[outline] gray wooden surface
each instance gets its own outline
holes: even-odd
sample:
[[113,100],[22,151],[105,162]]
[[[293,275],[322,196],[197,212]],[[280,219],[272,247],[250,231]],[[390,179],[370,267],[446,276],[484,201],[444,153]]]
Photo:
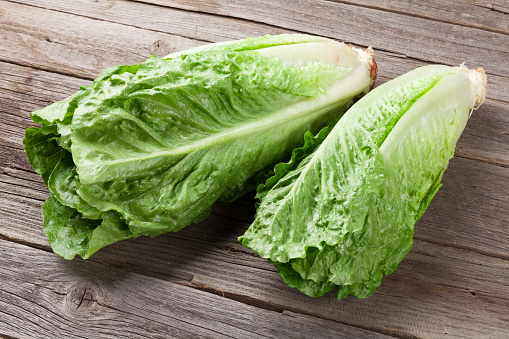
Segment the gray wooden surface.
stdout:
[[[167,337],[304,338],[364,338],[391,336],[399,338],[440,338],[444,337],[509,338],[509,3],[505,0],[348,1],[190,0],[110,0],[0,0],[0,337],[15,338]],[[235,241],[253,220],[254,200],[251,194],[232,204],[216,204],[209,218],[178,233],[123,241],[101,250],[88,260],[65,261],[52,253],[42,230],[41,205],[48,193],[40,177],[33,172],[21,147],[25,128],[33,125],[28,113],[74,93],[82,85],[88,84],[102,69],[116,64],[139,63],[152,54],[161,55],[207,43],[283,32],[302,32],[320,35],[362,46],[373,45],[379,69],[378,85],[418,66],[434,63],[456,65],[464,61],[470,67],[484,66],[489,81],[487,101],[471,118],[443,180],[443,187],[416,228],[414,247],[393,274],[384,278],[374,296],[361,300],[351,297],[338,301],[330,294],[314,300],[285,285],[271,265]]]

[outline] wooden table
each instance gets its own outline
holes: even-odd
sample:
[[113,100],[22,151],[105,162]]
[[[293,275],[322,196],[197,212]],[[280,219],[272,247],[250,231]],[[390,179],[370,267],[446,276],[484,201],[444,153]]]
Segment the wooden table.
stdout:
[[[219,0],[211,1],[185,0],[14,0],[0,2],[0,337],[12,338],[223,337],[246,338],[270,337],[279,338],[395,337],[400,338],[440,337],[505,338],[509,336],[509,7],[507,0],[469,0],[386,1],[350,0],[324,1]],[[52,253],[42,229],[41,204],[49,194],[40,177],[33,172],[21,147],[25,129],[33,125],[28,113],[68,96],[93,79],[104,68],[119,64],[139,63],[152,54],[162,55],[207,43],[282,32],[306,32],[376,49],[380,84],[421,65],[436,63],[457,65],[464,61],[470,67],[483,66],[489,78],[488,96],[482,108],[475,112],[457,146],[457,153],[443,179],[443,186],[424,217],[416,224],[414,247],[393,275],[387,276],[373,296],[363,300],[350,297],[338,302],[332,293],[316,300],[286,286],[272,266],[236,241],[254,218],[253,198],[249,196],[230,204],[216,204],[209,219],[174,234],[124,241],[101,250],[90,259],[67,261]]]

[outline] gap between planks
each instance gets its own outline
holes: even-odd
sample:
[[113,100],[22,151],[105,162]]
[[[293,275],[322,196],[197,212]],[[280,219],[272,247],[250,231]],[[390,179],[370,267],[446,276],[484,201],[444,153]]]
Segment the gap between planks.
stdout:
[[[283,314],[294,313],[314,317],[325,320],[331,321],[331,320],[319,314],[314,314],[311,312],[307,312],[303,310],[289,307],[283,307],[283,305],[276,305],[266,301],[257,299],[250,296],[222,290],[204,284],[192,282],[185,284],[187,283],[176,282],[177,284],[192,288],[233,300],[256,307]],[[341,324],[373,332],[382,334],[396,338],[407,339],[418,339],[420,338],[409,333],[401,332],[393,330],[386,330],[346,323],[335,321]]]
[[20,337],[16,337],[8,335],[5,334],[0,332],[0,338],[5,339],[23,339]]
[[[64,14],[70,14],[94,20],[102,21],[134,28],[140,29],[140,27],[138,26],[105,19],[100,19],[91,15],[79,14],[68,11],[61,10],[53,8],[49,8],[32,3],[26,3],[21,1],[13,0],[0,0],[0,2],[4,1],[19,4],[26,6],[38,8]],[[191,38],[187,36],[183,35],[175,34],[171,34],[174,36],[191,39],[205,43],[211,43],[212,41],[201,39],[195,37]],[[161,33],[168,33],[162,30],[153,29],[149,28],[143,28],[144,30]],[[123,0],[128,1],[136,2],[154,6],[154,5],[152,4],[130,0]],[[167,8],[171,8],[175,10],[184,11],[188,11],[180,9],[171,7],[166,7]],[[82,78],[84,79],[91,80],[95,79],[93,77]],[[67,75],[71,75],[73,74],[63,73],[61,74]],[[50,39],[48,42],[52,42]],[[156,7],[160,5],[155,5]],[[164,7],[166,6],[159,6]]]
[[[83,80],[89,80],[93,81],[96,77],[92,76],[82,75],[78,73],[69,72],[61,71],[54,69],[50,69],[38,66],[38,65],[31,64],[19,62],[14,61],[10,59],[5,59],[0,56],[0,62],[3,62],[23,67],[28,67],[32,68],[36,70],[54,73],[56,74],[68,76]],[[1,3],[2,0],[0,0]]]
[[472,160],[479,162],[501,167],[505,168],[509,168],[509,164],[508,163],[496,162],[492,161],[491,159],[479,156],[475,156],[469,155],[463,152],[456,150],[454,156],[455,157],[457,157]]

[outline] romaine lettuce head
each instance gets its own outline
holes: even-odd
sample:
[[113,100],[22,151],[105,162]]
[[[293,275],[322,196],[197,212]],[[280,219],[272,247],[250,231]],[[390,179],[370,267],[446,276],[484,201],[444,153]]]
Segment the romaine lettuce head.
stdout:
[[254,178],[261,171],[284,159],[300,143],[306,130],[317,131],[330,119],[337,119],[351,103],[353,98],[367,92],[373,83],[376,71],[371,51],[360,51],[331,40],[307,35],[279,35],[209,45],[181,52],[162,58],[152,57],[140,64],[114,67],[103,71],[95,81],[69,98],[32,113],[34,122],[43,124],[41,128],[28,128],[24,142],[27,156],[35,171],[41,174],[51,193],[50,197],[43,205],[44,228],[54,252],[70,260],[77,254],[86,258],[103,246],[119,240],[145,235],[155,236],[162,233],[178,230],[191,223],[200,221],[208,215],[212,204],[218,199],[230,201],[256,186]]
[[449,160],[453,156],[456,143],[473,109],[481,104],[485,97],[486,77],[482,69],[470,70],[463,66],[452,67],[436,65],[419,68],[376,88],[351,107],[331,132],[325,128],[315,137],[310,133],[305,136],[305,146],[294,151],[292,161],[275,166],[275,175],[258,188],[259,203],[254,223],[238,240],[275,264],[284,282],[315,298],[336,288],[338,300],[350,294],[362,298],[372,295],[384,275],[392,273],[411,247],[415,223],[424,213],[440,186],[440,182]]

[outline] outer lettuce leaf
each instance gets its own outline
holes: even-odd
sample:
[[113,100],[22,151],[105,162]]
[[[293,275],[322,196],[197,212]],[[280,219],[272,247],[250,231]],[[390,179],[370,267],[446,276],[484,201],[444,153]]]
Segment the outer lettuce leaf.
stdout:
[[299,143],[305,131],[315,130],[347,105],[351,97],[305,114],[294,114],[287,109],[295,104],[315,97],[325,92],[326,88],[346,75],[350,69],[321,64],[313,64],[303,67],[284,67],[279,59],[263,57],[256,52],[246,51],[232,53],[209,51],[203,54],[183,55],[178,59],[167,60],[152,58],[141,64],[135,74],[126,73],[113,77],[100,88],[91,91],[81,99],[72,122],[72,148],[81,184],[77,192],[86,202],[102,211],[115,210],[121,213],[135,235],[156,235],[170,231],[176,231],[193,222],[198,222],[208,215],[212,203],[218,199],[230,200],[246,189],[246,182],[277,159],[281,159]]
[[23,142],[25,151],[28,159],[35,171],[41,175],[50,192],[50,197],[42,206],[44,223],[43,228],[55,253],[67,259],[71,259],[78,254],[85,259],[102,247],[117,241],[133,237],[124,221],[114,212],[101,212],[84,201],[76,192],[77,175],[76,168],[71,155],[71,123],[74,112],[81,98],[114,74],[121,74],[125,72],[135,72],[138,65],[112,67],[102,72],[90,86],[84,86],[76,93],[68,98],[48,106],[31,114],[33,121],[42,124],[42,128],[27,128]]
[[[86,258],[101,247],[119,240],[142,235],[154,236],[165,232],[174,231],[206,217],[215,200],[232,200],[253,186],[258,173],[286,156],[302,142],[301,136],[308,130],[316,131],[330,119],[341,115],[355,96],[368,89],[370,84],[369,71],[359,66],[355,74],[350,67],[312,62],[294,67],[284,63],[278,58],[264,56],[254,50],[282,45],[316,42],[336,43],[326,39],[302,35],[281,35],[211,45],[174,54],[162,59],[153,57],[138,65],[114,67],[106,70],[89,86],[84,86],[75,95],[33,113],[31,118],[44,127],[27,131],[25,146],[29,159],[35,170],[42,174],[51,194],[43,209],[46,233],[55,252],[69,259],[76,254]],[[345,77],[352,78],[337,97],[328,98],[329,88]],[[363,77],[353,76],[362,70]],[[316,104],[308,104],[316,98]]]
[[77,254],[85,259],[102,247],[117,241],[133,237],[126,224],[116,212],[111,211],[103,213],[88,205],[76,193],[76,168],[72,159],[71,153],[59,146],[60,137],[56,134],[57,126],[52,125],[39,128],[27,128],[24,144],[26,154],[35,171],[40,174],[51,192],[49,197],[42,207],[44,223],[43,229],[48,236],[48,240],[54,251],[56,253],[67,259],[71,259]]
[[417,69],[379,87],[371,92],[350,109],[320,145],[297,165],[279,165],[275,168],[284,169],[257,191],[260,200],[254,223],[238,240],[275,264],[284,282],[315,298],[337,287],[337,298],[341,299],[350,294],[363,298],[373,293],[384,275],[392,273],[412,246],[413,226],[422,215],[440,186],[440,181],[473,106],[472,83],[462,70],[445,66],[430,66]]
[[49,178],[53,170],[64,156],[65,154],[64,150],[58,145],[57,141],[58,137],[57,126],[47,126],[40,128],[30,127],[25,132],[25,137],[23,141],[25,152],[29,161],[33,167],[34,171],[41,175],[45,184],[48,185]]
[[91,255],[101,248],[115,242],[133,237],[127,225],[116,212],[112,211],[106,212],[101,215],[102,220],[95,220],[83,218],[82,214],[75,209],[61,204],[51,193],[49,197],[43,204],[42,209],[44,221],[43,229],[54,252],[66,259],[72,259],[76,254],[86,259]]
[[76,170],[70,153],[64,149],[61,152],[65,154],[62,158],[51,171],[47,185],[58,201],[67,206],[75,208],[79,205],[80,200],[78,195],[77,195],[75,182]]

